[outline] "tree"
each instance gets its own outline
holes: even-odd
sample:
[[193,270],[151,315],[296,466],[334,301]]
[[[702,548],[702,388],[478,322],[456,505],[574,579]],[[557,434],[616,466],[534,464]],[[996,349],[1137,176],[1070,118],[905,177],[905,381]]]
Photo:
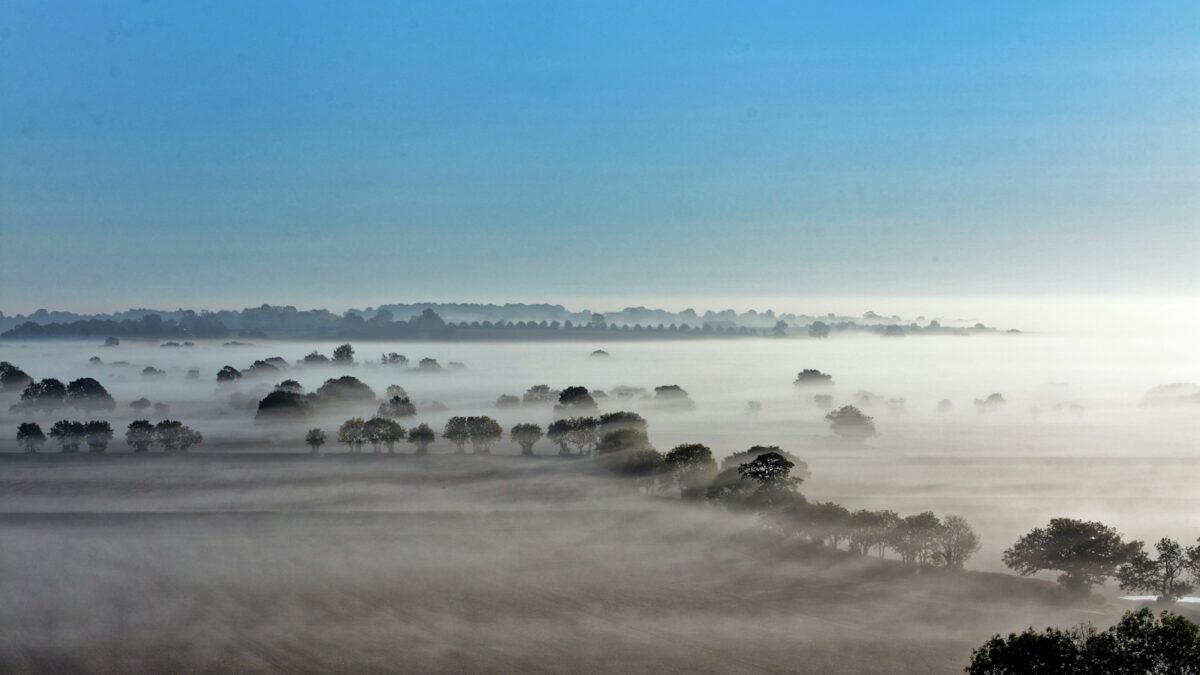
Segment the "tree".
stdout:
[[992,393],[985,399],[975,399],[974,404],[978,413],[988,413],[996,411],[1004,407],[1007,403],[1001,393]]
[[442,434],[443,438],[451,441],[456,447],[456,454],[464,454],[466,445],[470,439],[470,430],[467,418],[460,416],[456,416],[448,419]]
[[46,378],[38,382],[30,382],[22,392],[18,406],[22,408],[39,409],[49,412],[55,409],[64,407],[66,395],[66,389],[62,382],[53,378]]
[[826,338],[829,336],[831,329],[829,325],[821,321],[816,321],[808,326],[808,333],[811,338]]
[[377,412],[377,416],[398,418],[415,416],[417,413],[416,407],[407,396],[401,396],[397,395],[392,397],[387,401],[381,403]]
[[767,452],[756,456],[753,460],[737,467],[737,472],[741,478],[758,482],[761,490],[776,491],[793,491],[800,483],[802,479],[790,477],[790,472],[795,465],[781,454],[776,452]]
[[736,472],[738,467],[752,461],[761,455],[769,453],[777,453],[793,465],[790,471],[790,475],[803,481],[811,476],[807,463],[790,453],[777,446],[760,446],[756,445],[742,452],[735,453],[722,460],[721,469],[732,469]]
[[8,392],[22,391],[28,386],[34,382],[33,378],[18,367],[6,361],[0,363],[0,390]]
[[387,365],[394,365],[402,367],[407,366],[409,362],[408,358],[404,355],[393,352],[382,354],[381,363]]
[[161,420],[154,428],[154,439],[166,452],[185,452],[193,445],[203,442],[203,435],[178,421],[172,420]]
[[1052,627],[1040,632],[1031,629],[1004,637],[996,635],[973,652],[966,672],[970,675],[1147,675],[1151,674],[1194,675],[1200,671],[1200,627],[1178,614],[1164,612],[1157,617],[1147,608],[1125,613],[1116,625],[1101,633],[1088,623],[1067,631]]
[[645,430],[637,427],[624,427],[606,432],[601,436],[595,446],[596,456],[603,457],[618,454],[624,454],[653,449]]
[[151,401],[143,397],[133,401],[129,405],[134,411],[136,415],[142,415],[144,410],[152,405]]
[[226,365],[218,372],[216,377],[218,384],[233,384],[244,377],[242,373],[232,366]]
[[571,419],[560,419],[552,422],[547,429],[547,438],[552,442],[559,446],[559,455],[569,455],[569,434],[572,428],[572,423]]
[[378,454],[382,446],[385,433],[384,428],[388,419],[381,417],[373,417],[365,422],[363,429],[363,435],[367,443],[371,444],[375,453]]
[[541,384],[530,387],[524,394],[522,398],[522,402],[527,405],[549,404],[555,401],[559,398],[561,392],[552,389],[547,385]]
[[932,549],[932,561],[950,569],[961,569],[967,560],[980,549],[979,538],[964,518],[954,515],[948,515],[933,534]]
[[306,433],[305,440],[306,445],[310,446],[312,454],[318,454],[320,449],[326,442],[326,435],[320,428],[312,428]]
[[416,454],[426,454],[429,445],[433,443],[436,437],[434,430],[428,424],[422,423],[408,432],[408,441],[416,447]]
[[367,423],[361,418],[353,418],[345,421],[340,427],[338,434],[338,442],[346,445],[352,454],[360,451],[362,446],[366,441],[364,428]]
[[695,405],[686,391],[678,385],[664,385],[654,387],[654,400],[655,404],[661,407],[676,410],[689,410],[694,409]]
[[926,565],[933,557],[935,542],[942,525],[937,516],[931,512],[924,512],[919,514],[903,517],[896,525],[889,538],[889,544],[900,556],[904,563]]
[[331,361],[329,358],[315,350],[314,351],[305,356],[302,360],[305,365],[318,365],[327,364]]
[[831,431],[844,439],[855,441],[862,441],[876,434],[873,418],[864,414],[856,407],[848,405],[825,415],[830,424]]
[[84,423],[84,436],[91,453],[106,453],[108,444],[113,439],[114,432],[109,422],[92,420]]
[[78,452],[79,446],[84,440],[85,434],[85,424],[76,421],[60,420],[52,426],[49,433],[50,437],[57,440],[63,453],[73,453]]
[[72,406],[85,411],[111,411],[115,409],[115,401],[103,386],[96,380],[92,378],[80,378],[68,383],[66,390],[67,400]]
[[665,455],[664,462],[673,479],[679,488],[681,498],[695,498],[703,495],[705,489],[717,472],[710,448],[701,444],[683,444],[677,446]]
[[490,454],[492,448],[503,436],[503,427],[490,416],[472,416],[467,419],[467,423],[469,439],[475,454]]
[[600,415],[598,422],[599,426],[598,432],[603,435],[611,432],[624,429],[628,429],[639,430],[643,432],[647,431],[647,422],[645,418],[638,413],[625,411],[619,411]]
[[578,386],[570,386],[563,390],[559,395],[558,402],[555,406],[555,411],[590,411],[598,409],[597,405],[586,387]]
[[805,369],[798,373],[793,385],[799,387],[804,386],[823,386],[833,384],[832,376],[815,369]]
[[1094,521],[1083,521],[1065,518],[1051,519],[1047,528],[1037,528],[1022,537],[1003,554],[1004,563],[1025,577],[1043,570],[1054,570],[1062,572],[1057,581],[1066,589],[1079,593],[1086,593],[1094,586],[1115,575],[1118,567],[1131,559],[1141,547],[1141,542],[1124,543],[1115,529]]
[[519,407],[521,403],[521,399],[519,397],[505,394],[498,397],[495,403],[496,408],[512,408]]
[[533,446],[544,437],[544,433],[542,429],[539,425],[530,423],[524,423],[513,426],[510,431],[510,437],[511,441],[518,444],[522,450],[521,454],[528,456],[533,455]]
[[256,412],[256,422],[283,422],[304,421],[309,415],[312,409],[309,400],[303,395],[289,390],[277,389],[269,393],[259,402]]
[[353,363],[354,351],[352,347],[348,342],[339,346],[334,350],[332,359],[335,363],[344,364]]
[[25,422],[18,425],[17,438],[18,443],[23,446],[26,452],[31,453],[36,453],[45,443],[46,437],[39,424],[35,422]]
[[375,394],[371,388],[353,376],[344,376],[334,379],[328,379],[317,389],[316,394],[320,403],[328,405],[352,405],[372,403],[376,400]]
[[1139,541],[1138,549],[1127,562],[1118,568],[1116,576],[1122,590],[1134,592],[1145,592],[1157,594],[1160,602],[1173,602],[1193,591],[1193,585],[1185,580],[1193,563],[1190,549],[1186,550],[1176,541],[1164,538],[1155,544],[1158,559],[1152,560],[1142,548]]
[[134,452],[148,452],[155,440],[155,426],[146,420],[136,420],[128,425],[125,437],[127,445],[133,448]]

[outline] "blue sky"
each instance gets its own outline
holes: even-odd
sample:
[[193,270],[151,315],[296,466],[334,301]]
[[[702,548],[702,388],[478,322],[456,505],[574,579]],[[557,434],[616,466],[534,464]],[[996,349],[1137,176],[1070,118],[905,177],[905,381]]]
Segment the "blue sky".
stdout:
[[4,0],[0,16],[0,311],[118,309],[129,306],[236,307],[264,302],[341,307],[410,300],[553,301],[575,306],[768,304],[804,311],[807,298],[945,295],[1194,294],[1200,277],[1200,3],[994,3],[232,2],[69,2]]

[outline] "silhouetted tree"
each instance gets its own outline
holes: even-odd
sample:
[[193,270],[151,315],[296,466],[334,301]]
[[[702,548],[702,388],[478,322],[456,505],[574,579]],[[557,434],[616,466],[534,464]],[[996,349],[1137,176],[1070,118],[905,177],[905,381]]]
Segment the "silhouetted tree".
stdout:
[[169,415],[170,410],[169,406],[165,403],[159,402],[153,404],[154,415],[165,418]]
[[85,436],[85,425],[76,421],[60,420],[52,426],[49,433],[50,437],[57,440],[63,453],[74,453],[78,452],[79,446],[84,440]]
[[464,454],[466,445],[470,439],[470,428],[466,417],[458,416],[449,418],[443,430],[442,437],[450,441],[455,445],[457,454]]
[[362,418],[353,418],[345,421],[340,427],[338,434],[338,442],[346,445],[351,453],[358,453],[363,445],[366,441],[364,428],[366,423]]
[[111,425],[106,421],[102,421],[92,420],[85,423],[83,426],[84,437],[89,447],[90,452],[100,454],[105,452],[114,435]]
[[353,363],[354,359],[354,350],[350,344],[346,343],[339,346],[333,351],[333,361],[342,364]]
[[598,407],[593,398],[586,387],[578,386],[572,386],[562,390],[559,396],[558,402],[555,406],[556,411],[565,412],[584,411],[595,411]]
[[201,443],[203,439],[202,435],[178,421],[170,420],[161,420],[154,428],[154,439],[166,452],[186,452],[191,446]]
[[1100,633],[1089,623],[1067,631],[1051,627],[1040,632],[1030,628],[1020,634],[996,635],[972,653],[970,663],[965,670],[968,675],[1146,675],[1152,674],[1193,675],[1200,670],[1200,627],[1180,615],[1164,611],[1157,619],[1149,609],[1143,608],[1136,611],[1126,612],[1118,624]]
[[933,535],[931,559],[934,563],[953,569],[960,569],[971,556],[979,550],[980,546],[979,538],[964,518],[954,515],[950,515],[945,517]]
[[830,421],[831,431],[842,438],[855,441],[862,441],[876,434],[872,416],[867,416],[854,406],[844,406],[827,414],[826,419]]
[[1138,541],[1138,549],[1127,562],[1118,568],[1116,576],[1122,590],[1134,592],[1145,592],[1157,594],[1159,601],[1175,601],[1191,592],[1194,586],[1186,580],[1192,561],[1187,550],[1174,540],[1164,538],[1155,544],[1158,559],[1151,559]]
[[381,403],[377,411],[377,415],[383,417],[401,418],[415,416],[417,413],[416,407],[408,397],[394,396],[389,400]]
[[302,360],[305,365],[317,365],[326,364],[330,362],[329,358],[315,350],[314,351],[305,356]]
[[311,411],[310,403],[306,397],[298,393],[281,389],[277,389],[267,394],[257,405],[256,422],[286,422],[301,421],[307,418]]
[[512,408],[520,406],[522,400],[516,396],[510,395],[502,395],[495,401],[495,406],[498,408]]
[[53,378],[47,378],[37,382],[30,382],[23,391],[20,397],[20,403],[13,408],[20,409],[29,409],[40,410],[48,412],[65,407],[66,395],[66,389],[62,382]]
[[522,450],[521,455],[533,455],[533,448],[535,444],[543,438],[544,434],[542,429],[539,425],[530,423],[524,423],[513,426],[510,431],[510,437],[511,441],[518,444]]
[[442,367],[437,360],[429,357],[425,357],[420,360],[418,365],[417,370],[424,372],[437,372],[442,370]]
[[404,439],[406,432],[404,428],[392,419],[381,417],[374,417],[366,422],[363,429],[364,438],[372,445],[375,452],[379,453],[381,446],[387,446],[389,454],[394,454],[394,448],[396,443]]
[[281,382],[275,386],[275,391],[282,391],[295,394],[304,395],[304,387],[297,381],[292,379],[288,379]]
[[416,447],[416,454],[426,454],[429,445],[433,443],[436,437],[434,430],[428,424],[422,423],[408,432],[408,441]]
[[467,420],[469,439],[475,454],[490,454],[492,448],[503,436],[503,427],[490,416],[471,416]]
[[217,373],[216,379],[219,384],[231,384],[235,383],[243,377],[242,373],[232,366],[226,365]]
[[1094,521],[1083,521],[1065,518],[1051,519],[1047,528],[1038,528],[1021,537],[1003,556],[1004,563],[1025,577],[1043,570],[1061,571],[1058,581],[1065,589],[1085,594],[1094,586],[1115,575],[1118,567],[1127,562],[1141,549],[1141,542],[1125,543],[1115,529]]
[[409,362],[408,358],[404,355],[393,352],[382,354],[381,363],[387,365],[393,365],[403,367],[407,366]]
[[148,452],[155,440],[155,426],[146,420],[137,420],[130,423],[125,434],[126,444],[133,448],[134,452]]
[[43,446],[46,441],[46,437],[39,424],[35,422],[25,422],[18,425],[17,438],[18,443],[29,453],[35,453]]
[[389,399],[397,397],[404,398],[409,398],[409,396],[405,389],[401,386],[396,384],[392,384],[387,387],[385,394],[385,398]]
[[327,379],[316,392],[318,398],[322,404],[344,405],[372,403],[377,399],[371,388],[353,376],[343,376],[335,379]]
[[974,405],[978,413],[983,413],[994,412],[1006,405],[1006,401],[1000,393],[993,393],[985,399],[975,399]]
[[598,430],[601,435],[623,429],[627,429],[640,430],[645,432],[647,428],[647,422],[645,418],[638,413],[625,411],[619,411],[600,415],[598,422]]
[[136,415],[142,415],[144,410],[148,408],[152,405],[151,401],[143,397],[133,401],[129,405],[134,411]]
[[808,326],[808,335],[813,338],[826,338],[829,336],[831,329],[829,325],[821,321],[816,321]]
[[312,428],[306,433],[305,440],[306,445],[310,446],[312,454],[318,454],[320,449],[326,442],[326,435],[320,428]]
[[716,465],[709,448],[701,444],[683,444],[677,446],[665,455],[664,462],[670,474],[680,491],[681,498],[695,498],[703,495],[706,488],[717,472]]
[[678,385],[663,385],[654,388],[654,401],[656,405],[665,408],[677,410],[693,410],[695,406],[689,395],[683,388]]
[[34,382],[33,378],[18,367],[6,361],[0,363],[0,390],[10,392],[23,391],[27,387]]
[[794,383],[795,386],[821,386],[833,384],[832,376],[815,369],[805,369],[798,373]]

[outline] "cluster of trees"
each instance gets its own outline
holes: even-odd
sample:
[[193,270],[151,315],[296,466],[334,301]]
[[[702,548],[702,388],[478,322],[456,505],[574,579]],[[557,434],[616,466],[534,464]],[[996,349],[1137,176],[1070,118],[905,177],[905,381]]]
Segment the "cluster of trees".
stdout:
[[87,377],[74,380],[67,384],[55,378],[36,380],[18,367],[6,361],[0,363],[0,392],[20,392],[19,402],[10,407],[15,412],[27,411],[48,413],[58,410],[71,408],[87,412],[111,411],[115,409],[115,400],[97,380]]
[[1141,541],[1125,542],[1117,530],[1100,522],[1056,517],[1046,527],[1033,529],[1003,553],[1006,566],[1026,576],[1046,570],[1060,572],[1059,585],[1074,593],[1083,594],[1109,578],[1116,578],[1122,590],[1156,594],[1161,601],[1174,601],[1192,591],[1200,581],[1200,539],[1196,546],[1186,547],[1174,540],[1164,538],[1155,545],[1156,557],[1151,558]]
[[189,310],[181,313],[178,318],[165,320],[158,314],[146,314],[137,319],[131,318],[120,320],[93,318],[60,323],[40,323],[26,321],[0,334],[0,338],[28,340],[45,339],[75,339],[105,336],[137,338],[151,340],[170,338],[204,338],[219,339],[228,336],[230,331],[219,319],[210,314],[200,314]]
[[1068,630],[1053,628],[1037,631],[1032,628],[1005,636],[996,635],[973,652],[966,672],[970,675],[1146,675],[1154,674],[1195,675],[1200,672],[1200,626],[1177,614],[1163,611],[1157,618],[1147,607],[1125,613],[1117,624],[1102,632],[1086,623]]
[[[129,424],[125,434],[126,443],[136,452],[148,452],[155,443],[165,451],[185,451],[203,441],[203,435],[178,421],[164,420],[154,424],[146,420],[137,420]],[[61,420],[50,427],[49,437],[58,441],[62,453],[77,453],[82,443],[86,443],[91,453],[105,453],[115,434],[109,422],[93,420],[85,422]],[[18,425],[17,442],[29,453],[37,452],[47,442],[47,435],[37,422],[25,422]]]

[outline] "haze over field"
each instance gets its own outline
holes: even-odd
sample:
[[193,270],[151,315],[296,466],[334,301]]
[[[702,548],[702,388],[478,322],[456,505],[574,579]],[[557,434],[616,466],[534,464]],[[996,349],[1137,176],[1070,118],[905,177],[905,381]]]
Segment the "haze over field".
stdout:
[[983,675],[1200,674],[1200,39],[1200,4],[1193,2],[592,2],[236,0],[188,3],[0,1],[0,673],[964,673]]

